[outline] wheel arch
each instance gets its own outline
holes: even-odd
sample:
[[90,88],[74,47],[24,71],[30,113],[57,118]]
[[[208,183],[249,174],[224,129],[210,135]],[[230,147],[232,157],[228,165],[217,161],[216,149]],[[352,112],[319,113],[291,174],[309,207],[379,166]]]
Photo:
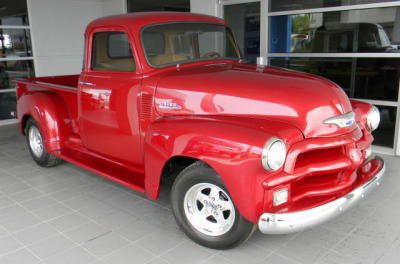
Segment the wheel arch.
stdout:
[[33,117],[29,114],[24,114],[26,115],[22,116],[20,126],[20,130],[23,135],[27,135],[25,134],[26,132],[26,125],[29,119],[33,119]]
[[209,167],[211,167],[203,161],[192,157],[180,155],[178,156],[174,156],[169,158],[164,164],[162,168],[162,170],[160,178],[160,185],[158,189],[157,197],[162,191],[172,187],[179,174],[187,168],[196,163],[200,162],[205,165]]
[[43,134],[45,147],[50,152],[61,149],[65,140],[71,132],[71,128],[67,121],[71,119],[68,116],[66,107],[61,98],[55,94],[52,94],[40,92],[34,92],[36,93],[27,94],[19,98],[17,108],[20,132],[25,135],[26,126],[28,119],[33,119],[41,130]]
[[187,156],[177,155],[179,156],[174,156],[169,158],[165,163],[162,169],[161,175],[161,179],[163,179],[166,177],[175,177],[186,168],[192,164],[199,161],[204,163],[204,162],[196,158],[191,157]]

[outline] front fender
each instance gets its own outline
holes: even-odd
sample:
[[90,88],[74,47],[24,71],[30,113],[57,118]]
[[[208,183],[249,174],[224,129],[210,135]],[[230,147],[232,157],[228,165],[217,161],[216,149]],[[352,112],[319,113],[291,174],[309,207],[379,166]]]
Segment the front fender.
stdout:
[[355,112],[355,117],[357,122],[359,126],[362,130],[367,130],[366,124],[366,120],[368,112],[371,110],[372,105],[368,103],[356,100],[351,100],[351,104],[354,112]]
[[17,110],[21,132],[24,133],[24,122],[27,117],[33,118],[37,123],[44,137],[44,143],[47,150],[51,152],[61,149],[66,140],[71,132],[71,128],[67,121],[71,120],[68,116],[66,107],[63,101],[57,95],[43,92],[35,92],[33,93],[25,94],[18,99]]
[[262,167],[260,158],[263,146],[267,140],[273,136],[281,138],[289,145],[302,139],[302,134],[298,129],[284,123],[246,118],[222,117],[175,117],[160,119],[151,125],[145,137],[145,165],[146,177],[145,186],[147,195],[154,199],[158,197],[160,185],[160,179],[164,165],[171,157],[182,156],[194,158],[202,161],[210,166],[220,175],[241,215],[250,221],[256,223],[263,207],[263,198],[262,177],[266,172]]

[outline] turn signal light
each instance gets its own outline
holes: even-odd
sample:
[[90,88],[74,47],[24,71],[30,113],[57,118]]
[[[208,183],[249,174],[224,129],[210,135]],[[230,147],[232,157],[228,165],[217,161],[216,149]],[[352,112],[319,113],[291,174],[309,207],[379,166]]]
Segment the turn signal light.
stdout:
[[273,192],[273,206],[278,206],[287,202],[288,201],[289,193],[288,189],[281,189],[281,190]]

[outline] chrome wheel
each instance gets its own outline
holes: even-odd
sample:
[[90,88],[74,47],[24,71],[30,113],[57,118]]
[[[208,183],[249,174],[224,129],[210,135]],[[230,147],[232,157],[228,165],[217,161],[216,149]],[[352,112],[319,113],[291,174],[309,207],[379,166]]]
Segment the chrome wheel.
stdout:
[[184,199],[184,211],[187,219],[193,227],[202,233],[211,236],[220,236],[225,234],[233,227],[235,220],[235,209],[232,200],[224,190],[216,185],[208,183],[200,183],[191,187],[186,193]]
[[29,129],[29,144],[32,151],[34,155],[38,158],[40,158],[43,154],[43,144],[42,137],[40,133],[40,132],[36,126],[31,126]]

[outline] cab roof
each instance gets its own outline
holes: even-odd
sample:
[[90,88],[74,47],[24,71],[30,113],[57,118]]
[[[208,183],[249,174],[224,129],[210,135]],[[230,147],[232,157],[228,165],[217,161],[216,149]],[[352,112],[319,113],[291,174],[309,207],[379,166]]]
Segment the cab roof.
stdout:
[[216,17],[200,14],[184,12],[139,12],[135,13],[131,13],[122,15],[110,16],[97,19],[88,24],[86,31],[86,34],[96,28],[100,27],[104,27],[121,26],[135,30],[139,30],[145,26],[153,24],[165,23],[174,22],[200,22],[204,23],[225,24],[224,20]]

